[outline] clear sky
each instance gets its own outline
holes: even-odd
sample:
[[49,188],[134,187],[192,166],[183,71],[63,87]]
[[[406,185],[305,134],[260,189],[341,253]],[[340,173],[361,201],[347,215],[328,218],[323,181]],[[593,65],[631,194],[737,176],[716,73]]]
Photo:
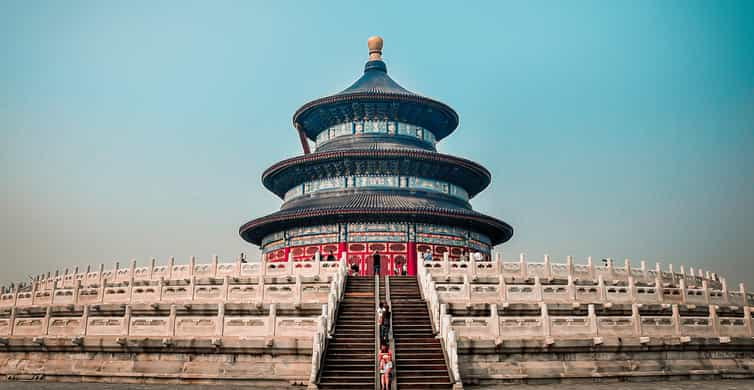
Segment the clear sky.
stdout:
[[510,260],[525,252],[534,261],[549,253],[556,262],[571,254],[584,263],[586,256],[679,263],[718,271],[732,282],[747,281],[754,291],[754,26],[754,1],[440,2],[436,1],[306,2],[4,1],[0,3],[0,117],[2,208],[0,219],[0,284],[68,266],[158,259],[163,264],[171,254],[184,263],[191,254],[206,262],[214,253],[229,261],[241,252],[258,253],[238,237],[239,225],[277,209],[282,202],[261,186],[260,173],[276,161],[302,153],[290,117],[305,101],[344,89],[360,75],[367,57],[366,38],[377,33],[385,38],[384,57],[392,77],[407,88],[447,102],[461,117],[459,129],[438,146],[441,152],[472,158],[494,173],[491,186],[471,202],[476,209],[509,222],[516,230],[511,241],[499,247]]

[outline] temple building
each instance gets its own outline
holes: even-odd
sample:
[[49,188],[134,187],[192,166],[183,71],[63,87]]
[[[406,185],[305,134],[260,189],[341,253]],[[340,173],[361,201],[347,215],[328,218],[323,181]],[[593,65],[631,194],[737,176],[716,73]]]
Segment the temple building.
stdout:
[[[0,381],[76,381],[142,383],[243,384],[259,388],[380,389],[380,350],[391,351],[396,389],[461,389],[470,386],[549,381],[601,381],[691,378],[754,378],[754,293],[743,283],[731,287],[724,277],[698,268],[628,260],[596,262],[590,257],[579,263],[572,257],[534,261],[522,254],[511,260],[492,248],[511,239],[514,230],[507,223],[472,210],[470,200],[490,185],[491,173],[475,162],[437,152],[436,146],[459,126],[458,114],[444,103],[407,91],[390,78],[381,56],[383,41],[377,36],[368,40],[369,58],[362,76],[343,92],[309,102],[295,112],[293,120],[304,154],[275,164],[262,174],[262,184],[284,201],[280,210],[242,225],[240,237],[263,250],[260,259],[190,259],[184,264],[171,257],[162,265],[156,261],[74,266],[31,277],[29,281],[0,287]],[[388,327],[379,327],[379,313],[387,317]],[[381,272],[374,275],[377,255]],[[381,302],[391,310],[378,311]]]
[[[240,228],[241,236],[247,241],[260,246],[268,261],[286,261],[291,253],[295,260],[313,257],[318,251],[323,257],[332,253],[336,259],[346,252],[349,264],[358,263],[364,275],[372,275],[371,253],[378,252],[382,261],[381,272],[390,276],[405,265],[409,275],[416,275],[417,251],[441,258],[446,251],[453,260],[477,251],[489,259],[492,246],[506,242],[513,234],[513,228],[504,222],[473,210],[469,201],[490,184],[491,172],[475,162],[437,152],[436,145],[456,129],[459,122],[458,114],[448,105],[412,92],[402,87],[388,75],[387,67],[381,56],[383,43],[380,37],[369,39],[370,58],[364,68],[364,74],[349,87],[339,93],[308,102],[295,112],[292,121],[300,136],[305,154],[275,164],[263,173],[263,185],[284,200],[280,211],[248,222]],[[309,140],[315,143],[315,151],[309,152]]]

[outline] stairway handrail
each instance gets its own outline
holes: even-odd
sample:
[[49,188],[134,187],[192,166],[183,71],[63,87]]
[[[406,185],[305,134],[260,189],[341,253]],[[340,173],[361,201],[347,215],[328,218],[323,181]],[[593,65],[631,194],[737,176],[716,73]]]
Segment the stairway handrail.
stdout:
[[322,368],[330,338],[332,337],[340,303],[344,297],[346,281],[348,274],[346,271],[346,259],[345,254],[341,257],[337,272],[334,275],[330,285],[330,291],[328,295],[328,304],[323,305],[323,312],[319,319],[317,327],[317,331],[313,338],[312,365],[310,376],[310,386],[316,387],[319,382]]
[[389,310],[389,325],[388,329],[389,351],[392,351],[392,356],[393,366],[392,370],[393,374],[393,378],[396,378],[391,383],[391,390],[397,390],[397,365],[396,363],[397,359],[394,336],[393,331],[393,314],[391,298],[390,293],[390,277],[386,276],[385,286],[386,292],[386,303]]
[[374,294],[375,298],[374,317],[375,339],[375,351],[376,351],[374,359],[375,359],[375,390],[380,390],[381,388],[379,362],[380,345],[379,332],[379,324],[377,321],[377,311],[379,308],[380,297],[379,296],[379,275],[375,273],[375,292]]
[[417,278],[422,296],[429,305],[430,317],[432,322],[433,330],[440,338],[444,356],[447,364],[449,377],[455,388],[462,388],[462,382],[458,366],[457,346],[457,342],[455,333],[451,326],[451,315],[445,313],[446,306],[440,304],[439,296],[435,288],[435,284],[430,273],[426,267],[420,267],[417,271]]

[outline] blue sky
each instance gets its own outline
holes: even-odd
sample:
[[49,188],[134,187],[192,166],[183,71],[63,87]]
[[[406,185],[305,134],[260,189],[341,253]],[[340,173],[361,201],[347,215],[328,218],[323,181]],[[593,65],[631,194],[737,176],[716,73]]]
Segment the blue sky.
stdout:
[[184,262],[193,254],[206,261],[213,253],[227,259],[254,249],[239,238],[237,230],[242,223],[278,209],[280,201],[260,185],[261,172],[276,161],[302,153],[290,117],[305,101],[341,90],[358,77],[367,58],[366,38],[377,33],[385,38],[384,57],[392,77],[407,88],[453,105],[461,117],[459,129],[439,145],[439,151],[471,158],[493,171],[493,185],[472,201],[476,209],[501,218],[515,227],[514,239],[500,247],[510,260],[523,251],[536,261],[546,253],[558,261],[571,254],[581,263],[587,256],[669,262],[719,271],[733,282],[748,281],[754,291],[754,67],[754,3],[745,1],[464,2],[147,2],[7,1],[0,3],[0,116],[2,208],[0,248],[0,284],[66,266],[165,259],[172,254]]

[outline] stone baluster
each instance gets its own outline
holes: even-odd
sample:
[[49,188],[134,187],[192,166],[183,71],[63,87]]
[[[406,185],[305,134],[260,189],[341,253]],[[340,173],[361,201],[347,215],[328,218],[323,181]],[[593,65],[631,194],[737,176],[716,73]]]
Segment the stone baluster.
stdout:
[[526,260],[526,254],[524,253],[520,253],[519,260],[519,268],[520,276],[522,279],[526,279],[528,275],[527,265]]
[[73,302],[74,304],[78,304],[79,298],[79,294],[81,287],[82,283],[80,279],[76,279],[74,280],[73,297]]
[[269,327],[267,333],[268,337],[273,337],[275,336],[276,328],[276,312],[277,306],[274,302],[269,305]]
[[[18,302],[18,298],[20,291],[20,287],[15,287],[11,284],[11,291],[13,295],[13,305],[11,305],[15,308],[17,306]],[[37,289],[36,285],[32,287],[32,293],[31,291],[32,297],[32,301],[33,303],[33,298],[36,293],[36,289]]]
[[597,286],[599,297],[599,301],[604,303],[607,302],[606,291],[604,279],[603,275],[599,275],[597,279],[598,281],[598,288]]
[[597,318],[594,304],[588,304],[588,318],[590,325],[590,334],[593,336],[597,336]]
[[684,277],[686,276],[686,272],[685,267],[682,263],[680,266],[680,274],[684,276]]
[[189,268],[189,276],[193,277],[195,271],[196,261],[196,256],[192,256],[190,257]]
[[698,275],[698,277],[703,278],[704,278],[704,273],[703,269],[699,268],[697,271]]
[[130,335],[130,327],[132,314],[132,310],[130,305],[126,305],[123,321],[122,325],[122,329],[120,333],[122,335],[126,336]]
[[674,325],[674,336],[682,336],[681,323],[679,309],[679,308],[677,304],[672,304],[671,306],[673,323]]
[[703,295],[704,299],[704,303],[709,305],[710,303],[710,289],[709,284],[707,280],[703,279],[702,282]]
[[89,310],[89,306],[88,305],[84,305],[83,309],[83,313],[81,319],[81,330],[79,334],[81,336],[86,336],[88,327]]
[[574,282],[574,277],[571,273],[568,276],[568,283],[567,287],[568,291],[568,295],[571,302],[576,302],[576,293],[577,289]]
[[536,274],[534,277],[534,285],[533,290],[535,297],[534,295],[534,300],[537,302],[542,302],[543,300],[542,286],[540,277]]
[[211,259],[211,267],[210,274],[212,277],[216,277],[217,275],[217,271],[219,258],[217,255],[213,255]]
[[265,285],[264,281],[265,277],[261,275],[258,279],[256,304],[259,306],[263,305],[264,301],[264,295]]
[[466,307],[471,307],[471,287],[469,279],[469,277],[466,273],[464,276],[463,274],[463,287],[465,294]]
[[[721,278],[722,289],[723,299],[723,303],[727,305],[728,304],[730,303],[729,296],[729,292],[727,284],[727,280],[725,278]],[[709,279],[709,278],[710,277],[706,278]]]
[[719,338],[721,335],[719,320],[719,317],[717,311],[718,306],[716,305],[709,305],[709,322],[713,328],[714,335]]
[[42,333],[43,336],[47,336],[49,333],[50,321],[51,323],[52,306],[47,306],[45,311],[44,324],[44,330]]
[[687,303],[687,289],[686,282],[685,278],[680,278],[679,281],[679,286],[678,286],[680,290],[681,301],[682,305]]
[[[225,311],[225,307],[224,303],[219,303],[218,306],[217,325],[216,323],[215,335],[221,338],[224,334],[224,323]],[[227,282],[228,278],[226,275],[225,280],[227,286]]]
[[542,302],[539,303],[541,312],[540,317],[542,323],[543,335],[541,335],[550,340],[551,336],[551,327],[548,309],[546,304]]
[[492,329],[492,335],[495,341],[495,344],[498,345],[500,344],[500,339],[501,335],[500,330],[500,323],[498,309],[498,304],[490,304],[490,314],[489,325]]
[[150,260],[149,272],[148,276],[148,280],[153,280],[154,276],[154,269],[156,265],[156,258],[154,257],[153,256]]
[[287,274],[290,276],[294,275],[293,274],[294,264],[294,260],[292,252],[289,253],[289,254],[287,266]]
[[754,302],[749,302],[745,283],[741,282],[740,284],[739,282],[739,290],[742,296],[743,302],[743,306],[745,306],[754,305]]
[[665,302],[664,301],[664,295],[663,293],[664,289],[662,281],[662,277],[659,263],[656,263],[656,268],[655,266],[656,271],[655,280],[655,288],[656,298],[659,303]]
[[498,274],[498,294],[499,300],[501,303],[507,301],[506,290],[506,286],[505,279],[504,275],[502,273]]
[[595,272],[592,255],[587,257],[587,261],[588,275],[589,279],[594,280],[595,278]]
[[642,336],[641,323],[641,318],[639,312],[639,305],[634,302],[631,306],[632,313],[631,315],[632,319],[633,331],[633,336],[638,337]]
[[192,275],[189,279],[189,283],[190,283],[188,287],[190,289],[191,293],[192,301],[196,301],[197,299],[196,292],[197,294],[197,289],[195,288],[196,284],[196,276]]
[[134,279],[135,279],[136,259],[132,259],[130,264],[129,273],[129,278],[128,283],[129,281],[129,286],[133,286]]
[[104,265],[102,262],[99,267],[98,284],[100,286],[104,284]]
[[503,257],[503,253],[499,251],[495,254],[496,265],[495,263],[495,267],[497,275],[502,275],[503,271],[503,264],[504,262]]
[[630,301],[632,304],[637,302],[636,283],[634,277],[630,274],[629,273],[628,280],[628,291],[630,299]]
[[543,273],[543,277],[546,279],[550,279],[552,274],[550,261],[550,257],[549,255],[545,255],[543,260],[544,264],[543,263],[544,268]]
[[165,277],[163,276],[161,276],[158,282],[158,290],[159,294],[158,296],[158,300],[160,303],[163,299],[163,295],[165,283]]
[[9,321],[10,321],[9,326],[9,335],[14,335],[15,326],[15,322],[17,313],[17,307],[14,305],[11,309],[11,311]]
[[568,273],[569,279],[569,280],[573,280],[574,270],[574,261],[573,256],[567,256],[566,261],[567,275]]
[[753,308],[749,306],[746,306],[743,308],[744,312],[744,322],[749,336],[754,337],[754,331],[752,323],[752,312]]
[[176,305],[171,303],[170,307],[170,311],[168,321],[169,336],[175,336],[176,318],[177,317],[176,312]]
[[624,261],[624,268],[627,276],[631,276],[631,260],[627,258]]
[[171,256],[169,259],[168,266],[167,275],[167,280],[173,280],[172,274],[173,276],[173,271],[175,264],[175,257]]
[[302,289],[303,291],[302,284],[302,278],[300,274],[296,274],[295,276],[294,307],[298,309],[301,305],[302,301]]

